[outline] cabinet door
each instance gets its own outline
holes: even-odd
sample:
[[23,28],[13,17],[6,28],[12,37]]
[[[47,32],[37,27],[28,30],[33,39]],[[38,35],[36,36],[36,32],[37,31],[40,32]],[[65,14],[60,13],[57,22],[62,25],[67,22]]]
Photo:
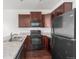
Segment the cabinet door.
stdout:
[[42,15],[42,22],[41,24],[44,28],[45,24],[45,15]]
[[66,2],[63,4],[63,8],[64,12],[68,12],[68,11],[72,10],[72,2]]
[[20,13],[19,18],[19,27],[29,27],[30,25],[30,15],[21,15]]
[[42,38],[42,42],[43,46],[45,49],[49,49],[49,40],[47,36],[43,36]]
[[37,21],[39,22],[41,27],[43,27],[44,24],[43,23],[44,20],[43,20],[41,12],[31,12],[31,21],[34,21],[32,20]]
[[42,18],[42,16],[41,12],[31,12],[31,19],[34,20],[41,20]]
[[25,48],[27,50],[31,50],[32,48],[32,44],[31,37],[29,36],[27,36],[25,40],[25,44],[24,42]]
[[69,11],[72,10],[72,2],[64,2],[63,4],[59,6],[56,10],[52,12],[52,17],[54,14],[54,17],[53,18],[62,14],[64,14],[64,13]]

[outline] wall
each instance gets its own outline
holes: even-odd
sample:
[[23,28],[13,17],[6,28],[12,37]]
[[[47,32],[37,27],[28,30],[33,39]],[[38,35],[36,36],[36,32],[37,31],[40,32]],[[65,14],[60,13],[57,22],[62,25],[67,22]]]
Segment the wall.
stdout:
[[18,25],[18,14],[29,13],[22,10],[21,11],[17,10],[4,10],[3,13],[3,19],[4,17],[3,22],[3,27],[4,25],[3,29],[4,27],[3,32],[4,40],[5,38],[8,39],[11,32],[16,33],[20,33],[27,32],[25,33],[30,34],[30,30],[34,30],[32,29],[37,30],[38,29],[42,31],[42,35],[43,34],[50,36],[51,30],[51,28],[19,28]]
[[51,28],[49,27],[51,27],[51,14],[46,14],[45,17],[45,27]]

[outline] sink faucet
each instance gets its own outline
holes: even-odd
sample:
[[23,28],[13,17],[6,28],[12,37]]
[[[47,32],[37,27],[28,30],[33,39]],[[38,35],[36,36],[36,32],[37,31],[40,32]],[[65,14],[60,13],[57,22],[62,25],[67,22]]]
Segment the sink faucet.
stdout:
[[9,42],[10,41],[11,43],[13,35],[11,31],[10,36]]

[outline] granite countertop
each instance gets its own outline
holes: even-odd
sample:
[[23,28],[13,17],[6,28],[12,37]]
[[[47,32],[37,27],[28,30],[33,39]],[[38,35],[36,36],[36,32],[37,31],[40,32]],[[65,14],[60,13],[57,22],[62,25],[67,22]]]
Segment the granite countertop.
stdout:
[[10,41],[4,41],[3,44],[3,59],[15,59],[16,56],[18,52],[24,41],[27,35],[23,37],[22,40],[23,41],[14,41],[8,42]]

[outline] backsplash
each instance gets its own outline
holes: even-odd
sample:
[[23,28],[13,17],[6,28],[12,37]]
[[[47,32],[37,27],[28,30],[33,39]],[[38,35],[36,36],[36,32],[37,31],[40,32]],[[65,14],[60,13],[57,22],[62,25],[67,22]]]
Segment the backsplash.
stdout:
[[33,30],[41,30],[41,34],[44,35],[49,36],[47,37],[51,37],[51,28],[28,28],[22,29],[24,28],[20,28],[11,32],[6,33],[6,35],[4,32],[3,39],[6,40],[10,39],[10,33],[17,34],[19,35],[22,34],[30,35],[30,31]]

